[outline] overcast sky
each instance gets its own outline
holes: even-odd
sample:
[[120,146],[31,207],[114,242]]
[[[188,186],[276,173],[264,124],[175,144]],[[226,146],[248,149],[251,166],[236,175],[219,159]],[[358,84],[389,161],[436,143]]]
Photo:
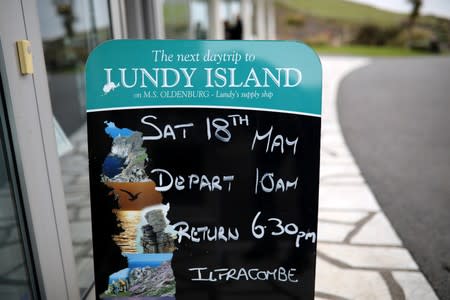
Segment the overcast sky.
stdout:
[[[349,0],[349,1],[372,5],[383,9],[390,10],[397,12],[406,13],[410,12],[412,6],[408,0]],[[450,0],[422,0],[423,2],[421,9],[421,14],[430,14],[450,18]]]

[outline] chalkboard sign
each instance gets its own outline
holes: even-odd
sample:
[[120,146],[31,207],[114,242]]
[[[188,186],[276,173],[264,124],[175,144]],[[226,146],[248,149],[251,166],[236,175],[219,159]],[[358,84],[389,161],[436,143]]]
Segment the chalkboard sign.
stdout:
[[288,42],[115,40],[102,44],[91,53],[87,66],[87,116],[96,297],[100,299],[278,299],[313,299],[316,255],[321,111],[321,69],[319,59],[311,49],[300,43]]

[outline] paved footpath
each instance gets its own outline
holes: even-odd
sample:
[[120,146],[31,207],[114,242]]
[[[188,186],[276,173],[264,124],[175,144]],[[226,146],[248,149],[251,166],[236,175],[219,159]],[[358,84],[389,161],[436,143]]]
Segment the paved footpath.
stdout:
[[[338,113],[344,136],[357,163],[386,215],[438,295],[442,299],[450,300],[450,151],[450,96],[450,55],[392,58],[376,58],[366,67],[358,69],[342,80],[338,94]],[[370,140],[361,138],[369,135]]]
[[351,71],[368,64],[369,60],[358,58],[326,57],[322,59],[324,77],[323,92],[323,117],[319,214],[319,236],[316,284],[316,299],[397,299],[426,300],[438,299],[407,249],[403,247],[401,241],[383,212],[361,174],[344,141],[337,115],[337,91],[340,80]]
[[71,153],[62,157],[60,161],[64,187],[65,197],[67,205],[72,239],[78,276],[79,285],[82,290],[89,289],[94,281],[91,223],[89,180],[87,140],[86,123],[72,135],[70,139],[74,149]]
[[[403,247],[401,242],[370,190],[353,159],[344,141],[338,121],[336,106],[336,97],[340,79],[353,70],[371,62],[365,58],[322,57],[322,61],[324,72],[322,142],[318,242],[316,286],[316,299],[361,299],[365,300],[376,299],[388,299],[435,300],[436,296],[407,249]],[[72,153],[63,157],[61,163],[72,236],[75,251],[77,267],[81,288],[88,288],[93,280],[92,250],[90,228],[90,214],[88,184],[88,165],[86,139],[86,127],[84,126],[71,137],[75,149]]]

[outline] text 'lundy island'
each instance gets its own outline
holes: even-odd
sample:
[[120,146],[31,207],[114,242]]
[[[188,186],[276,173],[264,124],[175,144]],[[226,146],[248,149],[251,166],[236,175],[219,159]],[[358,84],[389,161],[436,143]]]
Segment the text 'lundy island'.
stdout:
[[302,81],[302,72],[297,68],[286,67],[274,68],[260,67],[262,68],[249,68],[247,72],[240,68],[231,68],[219,67],[217,68],[113,68],[104,68],[106,79],[106,84],[113,84],[125,88],[172,88],[177,87],[190,88],[199,87],[212,88],[217,87],[221,88],[225,87],[236,88],[240,87],[259,88],[279,87],[288,88],[293,88],[299,86]]

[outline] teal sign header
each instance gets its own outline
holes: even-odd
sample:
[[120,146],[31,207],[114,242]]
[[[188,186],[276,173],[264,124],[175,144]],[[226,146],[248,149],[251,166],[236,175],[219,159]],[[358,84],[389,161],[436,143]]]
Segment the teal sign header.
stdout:
[[322,71],[319,59],[312,49],[301,43],[282,41],[198,41],[152,40],[113,40],[100,45],[89,56],[86,69],[87,95],[87,111],[152,107],[230,107],[248,109],[278,111],[321,116]]

